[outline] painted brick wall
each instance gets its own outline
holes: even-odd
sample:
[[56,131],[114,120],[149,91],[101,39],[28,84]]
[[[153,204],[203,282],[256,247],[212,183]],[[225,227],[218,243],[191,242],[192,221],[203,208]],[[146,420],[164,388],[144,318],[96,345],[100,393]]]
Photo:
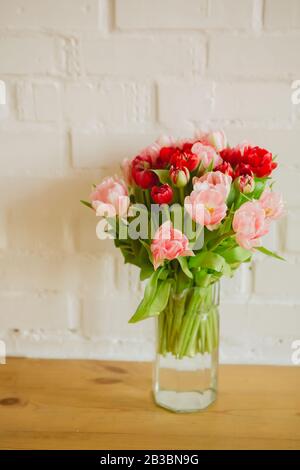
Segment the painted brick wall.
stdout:
[[283,192],[288,205],[288,214],[268,238],[269,247],[283,252],[288,262],[282,263],[258,257],[252,267],[243,267],[234,280],[223,281],[221,314],[222,328],[221,359],[227,362],[290,363],[292,341],[300,338],[300,167],[299,163],[300,104],[292,103],[293,82],[300,79],[300,0],[0,0],[0,79],[5,81],[7,89],[7,116],[0,123],[0,338],[6,342],[9,354],[43,357],[76,357],[149,359],[153,352],[153,325],[151,321],[133,326],[126,323],[143,292],[135,268],[124,266],[119,255],[108,242],[99,242],[95,236],[95,220],[92,214],[79,205],[79,199],[88,196],[90,184],[117,169],[120,159],[129,156],[161,134],[190,135],[199,125],[223,126],[233,143],[246,139],[271,148],[279,157],[278,186]]

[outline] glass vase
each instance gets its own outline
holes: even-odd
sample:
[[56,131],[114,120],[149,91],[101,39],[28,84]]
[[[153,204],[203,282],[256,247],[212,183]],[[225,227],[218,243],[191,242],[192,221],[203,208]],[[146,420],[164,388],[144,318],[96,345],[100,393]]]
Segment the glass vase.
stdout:
[[172,411],[180,413],[200,411],[208,407],[216,399],[217,391],[218,358],[219,346],[219,282],[203,288],[195,287],[186,289],[179,293],[171,292],[166,308],[161,312],[156,321],[156,359],[154,363],[153,388],[154,399],[157,405]]

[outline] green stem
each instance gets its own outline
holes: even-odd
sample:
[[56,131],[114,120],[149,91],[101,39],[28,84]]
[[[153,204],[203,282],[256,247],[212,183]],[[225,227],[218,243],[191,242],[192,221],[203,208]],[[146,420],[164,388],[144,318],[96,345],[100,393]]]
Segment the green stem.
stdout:
[[219,246],[220,243],[227,238],[228,238],[234,235],[236,233],[232,230],[228,232],[217,238],[214,243],[210,246],[209,245],[209,250],[212,251]]
[[148,209],[151,209],[151,204],[150,191],[151,190],[147,189],[144,191],[146,206],[147,204]]
[[207,352],[210,353],[212,352],[213,348],[212,331],[209,315],[206,318],[205,322],[206,330],[206,338]]
[[193,356],[196,352],[196,341],[200,324],[201,318],[199,314],[196,314],[195,317],[192,329],[190,336],[189,342],[186,349],[186,355],[189,356]]
[[201,348],[201,353],[204,354],[205,352],[206,331],[205,324],[205,319],[201,318],[200,326],[199,330],[200,332]]
[[180,203],[183,207],[184,205],[184,198],[185,200],[184,191],[184,187],[180,187],[179,189],[179,193]]
[[212,326],[213,334],[213,343],[214,347],[216,347],[218,346],[219,338],[219,330],[218,317],[216,309],[213,307],[211,311]]
[[169,353],[179,359],[186,357],[192,357],[197,354],[211,353],[218,345],[219,330],[218,319],[218,312],[217,308],[214,304],[213,291],[213,287],[205,288],[193,287],[181,288],[177,293],[178,285],[173,291],[169,299],[168,305],[160,314],[158,320],[158,352],[162,355]]

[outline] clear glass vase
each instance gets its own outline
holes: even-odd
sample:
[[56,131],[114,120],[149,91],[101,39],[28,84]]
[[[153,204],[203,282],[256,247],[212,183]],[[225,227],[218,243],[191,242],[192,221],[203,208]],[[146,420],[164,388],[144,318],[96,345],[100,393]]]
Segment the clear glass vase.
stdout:
[[153,388],[154,399],[157,405],[175,412],[193,412],[205,409],[216,399],[217,389],[218,358],[219,346],[219,282],[204,288],[195,287],[186,289],[179,293],[172,292],[167,305],[156,321],[156,359],[154,365]]

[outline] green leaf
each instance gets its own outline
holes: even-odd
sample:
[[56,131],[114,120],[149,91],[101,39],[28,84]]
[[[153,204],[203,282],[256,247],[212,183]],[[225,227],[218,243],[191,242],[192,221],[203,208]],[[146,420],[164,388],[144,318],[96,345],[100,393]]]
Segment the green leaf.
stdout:
[[149,278],[153,273],[153,265],[146,263],[148,264],[143,264],[141,265],[140,276],[140,280],[143,281]]
[[274,252],[271,251],[264,247],[256,247],[255,249],[266,255],[282,261],[286,261],[285,259]]
[[186,276],[182,270],[179,270],[177,274],[176,287],[176,291],[177,293],[181,293],[186,289],[192,286],[194,278],[195,277],[190,278]]
[[139,266],[139,264],[130,247],[125,245],[119,245],[118,248],[120,248],[121,251],[124,259],[124,263],[127,264],[132,264],[138,266]]
[[87,207],[88,207],[92,209],[93,209],[93,208],[90,202],[84,200],[80,200],[81,203]]
[[169,174],[169,170],[161,169],[158,169],[154,170],[150,170],[153,172],[158,176],[160,182],[163,184],[170,182]]
[[181,267],[181,268],[185,275],[191,279],[193,279],[193,275],[189,269],[188,264],[187,258],[185,257],[178,257],[177,259]]
[[212,171],[214,167],[214,162],[213,159],[205,170],[204,173],[207,173]]
[[238,192],[236,189],[234,184],[232,184],[230,190],[226,203],[228,207],[232,206],[232,205],[235,200],[237,196]]
[[201,287],[206,287],[210,284],[213,277],[213,275],[206,272],[208,271],[205,270],[197,270],[196,272],[195,270],[194,277],[196,286]]
[[247,202],[251,202],[252,200],[251,194],[247,194],[239,193],[239,195],[237,201],[235,205],[235,209],[236,209],[240,208],[243,204]]
[[239,246],[236,246],[236,247],[226,250],[222,253],[222,255],[226,261],[226,262],[230,264],[237,263],[241,263],[247,261],[252,255],[251,251],[245,249]]
[[128,322],[130,323],[134,323],[144,318],[147,318],[150,307],[155,297],[157,290],[157,286],[160,274],[163,268],[158,268],[150,277],[145,290],[144,296],[137,309],[135,313]]
[[168,302],[171,287],[173,280],[169,279],[166,280],[161,282],[157,291],[157,292],[148,312],[147,317],[155,316],[159,315],[161,311],[163,311],[166,306]]
[[208,251],[200,253],[194,257],[191,257],[189,261],[189,266],[190,268],[195,267],[202,267],[211,269],[218,272],[222,272],[226,263],[225,259],[220,255],[219,254]]
[[259,199],[263,192],[266,186],[267,180],[267,178],[255,178],[255,188],[253,192],[248,195],[250,198],[255,199]]
[[152,263],[152,253],[150,247],[151,246],[142,239],[139,239],[140,242],[147,252],[149,257],[149,259]]

